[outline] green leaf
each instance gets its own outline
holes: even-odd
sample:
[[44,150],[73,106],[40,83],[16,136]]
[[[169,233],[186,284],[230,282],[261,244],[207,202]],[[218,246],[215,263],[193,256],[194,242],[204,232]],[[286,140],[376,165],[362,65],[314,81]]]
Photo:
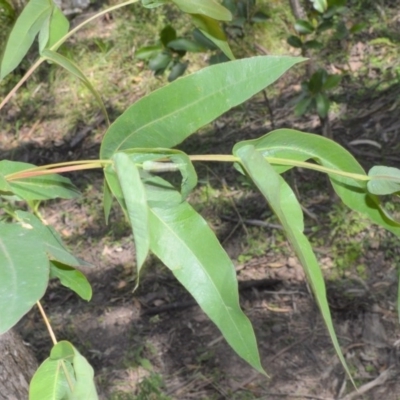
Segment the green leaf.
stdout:
[[[45,48],[51,48],[55,44],[68,33],[69,27],[69,22],[57,5],[54,2],[53,4],[51,13],[43,24],[40,30],[39,35],[39,51],[41,55]],[[57,50],[56,48],[51,50]]]
[[48,358],[41,364],[31,380],[29,391],[29,400],[50,400],[73,399],[72,395],[72,391],[68,383],[70,381],[73,387],[75,383],[74,375],[72,366],[70,362],[62,359],[60,360],[53,360]]
[[358,33],[367,28],[367,26],[368,26],[366,22],[363,22],[355,24],[350,28],[350,32],[353,34]]
[[150,228],[150,246],[153,253],[168,267],[183,286],[188,290],[211,320],[215,323],[233,349],[254,368],[264,374],[259,357],[254,333],[251,324],[240,308],[239,303],[237,279],[234,266],[216,238],[214,234],[202,217],[186,202],[182,202],[180,194],[174,190],[167,182],[158,177],[154,177],[147,181],[146,187],[150,210],[149,216]]
[[76,384],[73,393],[77,399],[84,399],[97,400],[98,398],[96,387],[94,381],[94,373],[93,369],[89,363],[87,362],[86,358],[81,355],[75,347],[73,347],[74,353],[73,363],[76,380]]
[[313,4],[314,9],[318,11],[318,12],[322,14],[323,13],[327,10],[328,7],[327,0],[311,0],[311,1]]
[[156,44],[158,45],[146,46],[142,47],[135,52],[135,57],[141,60],[147,60],[153,57],[157,54],[162,51],[163,48],[161,44]]
[[276,80],[289,68],[305,59],[281,56],[263,56],[234,61],[205,68],[191,75],[181,78],[158,90],[142,98],[127,109],[110,127],[106,133],[101,146],[100,158],[105,159],[111,158],[114,153],[125,149],[136,148],[156,148],[160,147],[169,148],[175,146],[202,127],[233,107],[243,102]]
[[26,163],[4,160],[0,162],[0,171],[3,176],[5,176],[14,194],[25,200],[44,200],[58,198],[72,199],[80,196],[78,189],[73,185],[69,179],[56,174],[45,175],[34,177],[9,180],[9,175],[31,169],[35,167],[34,165]]
[[93,369],[72,344],[66,341],[59,341],[52,349],[49,358],[45,360],[33,376],[30,386],[29,393],[29,400],[67,400],[82,400],[80,399],[94,400],[98,399],[93,377]]
[[[278,129],[258,139],[241,142],[253,145],[268,159],[272,158],[279,158],[296,161],[305,161],[310,159],[323,166],[332,169],[366,176],[365,171],[350,153],[338,144],[328,139],[321,136],[289,129]],[[389,216],[382,208],[377,197],[367,192],[367,182],[336,175],[329,175],[330,179],[334,189],[345,205],[352,209],[368,217],[373,222],[392,232],[400,237],[400,225]],[[285,165],[274,165],[274,167],[280,174],[292,167]]]
[[171,0],[184,12],[190,14],[201,14],[216,20],[224,21],[228,21],[232,20],[232,15],[230,11],[214,0]]
[[188,64],[187,62],[181,63],[183,62],[177,62],[171,69],[170,73],[168,77],[168,81],[171,82],[183,75],[187,68]]
[[11,195],[12,193],[12,189],[11,187],[3,175],[0,172],[0,195]]
[[309,89],[313,94],[317,94],[318,93],[322,90],[323,86],[327,79],[328,75],[328,74],[325,69],[320,69],[314,73],[311,77],[308,85]]
[[146,8],[155,8],[160,6],[163,5],[169,1],[170,0],[141,0],[142,5]]
[[264,22],[270,19],[271,17],[263,12],[261,11],[256,11],[252,17],[251,16],[251,21],[255,23],[259,23]]
[[56,52],[48,49],[44,49],[42,53],[42,57],[53,62],[67,70],[70,73],[81,81],[95,97],[99,105],[108,124],[109,124],[109,120],[107,112],[103,102],[100,95],[83,73],[76,64],[71,61],[71,60]]
[[149,68],[153,71],[157,73],[163,72],[168,66],[172,60],[172,56],[169,52],[165,51],[159,53],[153,58],[149,61]]
[[204,15],[198,14],[191,14],[192,19],[194,24],[203,34],[207,38],[215,44],[228,58],[232,60],[235,58],[231,50],[224,32],[221,28],[219,24],[216,20]]
[[293,47],[297,48],[301,48],[303,44],[301,39],[297,36],[292,35],[287,38],[287,43]]
[[333,89],[338,86],[341,80],[341,75],[340,75],[334,74],[336,75],[329,75],[327,76],[325,81],[322,86],[322,90],[329,90]]
[[65,246],[57,232],[50,226],[45,224],[32,214],[24,211],[17,211],[16,215],[18,219],[27,229],[31,229],[33,234],[36,235],[37,241],[41,243],[44,247],[44,249],[50,259],[55,260],[70,266],[89,266],[91,265],[72,255]]
[[22,11],[13,28],[8,39],[0,65],[0,81],[17,67],[28,51],[32,44],[36,36],[49,16],[51,15],[53,3],[47,0],[30,0]]
[[168,25],[161,30],[160,35],[160,40],[162,44],[166,47],[167,47],[168,43],[176,39],[177,38],[176,31],[172,26]]
[[3,306],[0,310],[0,335],[4,333],[18,322],[44,294],[47,287],[49,276],[49,262],[42,244],[31,230],[18,224],[10,224],[0,223],[0,264],[1,268],[0,291],[0,302]]
[[234,154],[238,156],[241,160],[242,165],[252,180],[264,196],[283,226],[286,235],[305,271],[309,282],[311,286],[333,344],[343,366],[351,379],[351,375],[344,358],[334,330],[328,302],[326,296],[326,289],[322,273],[310,244],[303,232],[304,228],[302,211],[294,193],[284,180],[252,145],[244,145],[240,143],[234,146]]
[[137,266],[138,276],[148,254],[150,245],[148,215],[147,201],[144,187],[141,180],[139,172],[134,162],[125,153],[118,153],[113,156],[114,166],[116,172],[119,180],[119,184],[123,195],[128,215],[132,228],[135,242]]
[[314,27],[308,21],[304,20],[296,20],[294,27],[297,32],[301,34],[309,34],[313,32],[314,31]]
[[334,24],[332,19],[327,19],[329,20],[323,20],[317,27],[317,32],[320,33],[333,28]]
[[320,117],[325,118],[328,114],[330,106],[330,102],[326,95],[323,93],[318,93],[315,99],[317,112]]
[[400,192],[400,171],[398,168],[382,166],[374,166],[369,170],[368,175],[372,178],[367,184],[368,191],[373,194],[378,195],[388,195]]
[[321,49],[325,46],[322,43],[316,40],[309,40],[304,43],[304,47],[307,49]]
[[168,47],[174,50],[179,51],[200,52],[204,51],[205,50],[203,46],[196,42],[188,39],[182,38],[178,38],[178,39],[171,41],[168,43]]
[[307,97],[300,99],[296,104],[295,110],[295,114],[296,116],[300,116],[304,115],[307,111],[309,111],[312,105],[313,99],[312,97],[308,96]]
[[214,42],[213,42],[209,39],[197,28],[195,28],[192,33],[194,39],[199,45],[203,46],[207,49],[212,50],[217,50],[218,48],[215,44]]
[[86,277],[83,273],[76,269],[64,264],[60,263],[56,261],[50,261],[50,278],[58,278],[63,286],[69,288],[76,293],[83,299],[87,301],[91,300],[92,294],[92,290],[91,286]]

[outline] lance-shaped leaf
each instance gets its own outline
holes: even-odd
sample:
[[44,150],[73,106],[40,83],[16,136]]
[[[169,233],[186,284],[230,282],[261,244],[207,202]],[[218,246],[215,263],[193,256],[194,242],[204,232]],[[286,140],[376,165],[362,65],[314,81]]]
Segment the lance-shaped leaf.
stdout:
[[13,174],[34,168],[36,166],[31,164],[6,160],[0,161],[0,172],[8,181],[13,193],[24,200],[45,200],[57,198],[61,198],[70,199],[79,197],[81,192],[73,185],[69,179],[56,174],[52,174],[26,178],[21,178],[9,180],[10,176]]
[[165,181],[158,177],[148,179],[146,187],[149,205],[150,239],[150,247],[153,253],[168,267],[183,286],[188,290],[211,320],[216,324],[227,341],[236,352],[253,367],[263,373],[258,353],[255,336],[250,322],[240,308],[238,292],[238,286],[234,266],[210,228],[201,216],[186,202],[182,202],[180,194],[176,191]]
[[[321,136],[288,129],[278,129],[258,139],[246,141],[237,144],[235,148],[248,144],[254,145],[267,159],[274,158],[286,159],[289,164],[291,160],[300,161],[311,159],[323,166],[334,170],[366,176],[365,171],[350,153],[338,144]],[[395,221],[382,209],[378,197],[367,192],[367,180],[363,181],[348,177],[331,174],[329,176],[335,191],[344,203],[350,208],[367,216],[376,223],[400,237],[400,224]],[[274,165],[275,170],[280,173],[292,168],[290,165]]]
[[[43,24],[41,29],[39,33],[39,52],[42,53],[45,48],[50,48],[68,33],[69,27],[69,22],[60,9],[54,2],[53,4],[52,13],[46,20]],[[53,51],[57,51],[57,48],[54,48]]]
[[145,261],[149,251],[149,243],[150,245],[149,233],[148,210],[145,190],[137,167],[127,154],[123,153],[116,153],[113,158],[115,171],[116,171],[129,218],[132,227],[135,244],[138,274]]
[[47,48],[42,51],[42,57],[57,64],[65,69],[70,73],[81,81],[88,89],[93,95],[96,99],[99,105],[108,124],[109,122],[108,114],[105,107],[100,95],[77,65],[69,59],[60,54]]
[[252,145],[236,146],[234,152],[241,160],[242,165],[246,172],[264,196],[272,209],[280,221],[287,237],[303,266],[321,312],[336,351],[346,371],[352,379],[335,334],[329,307],[326,297],[326,289],[322,273],[308,240],[303,233],[304,228],[302,211],[299,203],[290,187],[274,169]]
[[47,255],[48,255],[49,259],[58,261],[69,266],[91,266],[89,264],[71,254],[65,246],[57,232],[50,226],[46,225],[31,213],[21,211],[17,211],[16,214],[20,222],[22,222],[23,226],[31,230],[34,235],[36,235],[37,240],[43,245]]
[[205,15],[197,14],[191,14],[194,25],[203,33],[203,35],[207,38],[213,42],[229,59],[233,60],[235,58],[229,45],[225,34],[220,25],[218,21]]
[[0,81],[17,67],[28,51],[41,28],[52,12],[53,2],[46,0],[30,0],[22,11],[13,28],[8,39],[0,65]]
[[224,21],[228,21],[232,20],[232,15],[230,11],[214,0],[171,0],[184,12],[190,14],[201,14],[207,16],[216,20]]
[[50,261],[50,278],[58,278],[61,284],[66,287],[70,289],[80,296],[83,299],[89,301],[92,296],[92,290],[91,286],[86,277],[82,272],[68,265],[63,264],[56,261]]
[[273,82],[292,66],[304,60],[303,58],[263,56],[234,61],[205,68],[191,75],[181,78],[162,88],[144,97],[128,108],[108,129],[101,145],[100,158],[105,159],[111,158],[114,153],[125,149],[136,148],[156,148],[160,147],[169,148],[175,146],[202,127],[233,107],[243,102]]
[[367,184],[369,192],[376,195],[388,195],[400,192],[400,170],[396,168],[392,167],[380,166],[375,166],[370,169],[368,175],[372,178]]
[[0,302],[3,306],[0,310],[0,335],[4,333],[18,322],[44,294],[47,287],[49,276],[49,262],[42,244],[31,230],[18,224],[8,224],[0,223]]

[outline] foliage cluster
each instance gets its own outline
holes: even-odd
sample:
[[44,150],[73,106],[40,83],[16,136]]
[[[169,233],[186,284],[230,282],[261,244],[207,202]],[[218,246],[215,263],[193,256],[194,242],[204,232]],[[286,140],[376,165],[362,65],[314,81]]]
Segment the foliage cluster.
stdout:
[[[189,203],[190,195],[197,183],[195,161],[231,162],[238,172],[252,181],[262,194],[282,226],[288,240],[302,264],[336,351],[345,370],[349,372],[333,327],[322,273],[309,241],[304,232],[303,212],[294,192],[281,174],[295,167],[326,173],[337,195],[345,205],[396,235],[400,236],[400,225],[382,205],[379,196],[396,195],[400,192],[400,170],[376,165],[367,174],[350,153],[334,142],[324,137],[288,129],[275,130],[257,139],[237,142],[229,155],[190,155],[173,148],[200,128],[270,85],[291,67],[303,61],[302,57],[266,56],[235,60],[220,22],[232,21],[232,12],[214,0],[170,0],[174,5],[190,16],[197,29],[232,61],[212,66],[177,80],[135,102],[110,125],[101,96],[78,66],[57,50],[72,35],[89,22],[109,12],[137,1],[132,0],[101,11],[70,31],[68,21],[56,5],[45,0],[30,0],[18,19],[9,37],[0,66],[0,80],[4,78],[18,66],[37,36],[40,57],[1,104],[0,109],[42,62],[48,61],[60,66],[82,81],[96,98],[108,124],[100,149],[99,159],[70,162],[41,166],[7,160],[0,161],[0,193],[2,214],[0,244],[0,265],[3,275],[0,284],[0,302],[9,306],[1,310],[0,335],[10,329],[37,303],[47,324],[48,322],[39,301],[47,288],[50,279],[55,278],[87,301],[93,296],[91,286],[79,268],[87,264],[72,254],[63,243],[59,234],[42,220],[39,210],[42,201],[58,198],[74,199],[80,195],[73,183],[59,173],[101,168],[104,174],[104,214],[107,223],[112,209],[118,203],[131,226],[135,245],[137,282],[150,252],[159,258],[190,293],[236,352],[256,370],[264,374],[252,325],[239,306],[238,288],[234,266],[206,221]],[[48,328],[54,344],[49,356],[34,375],[30,388],[30,399],[97,399],[91,366],[72,344],[66,341],[57,341],[49,324]],[[141,0],[142,6],[150,8],[161,6],[168,0]],[[164,32],[163,46],[168,48],[174,36],[173,29]],[[325,12],[327,5],[325,1],[313,1],[316,10]],[[166,171],[179,177],[178,184],[169,180]]]

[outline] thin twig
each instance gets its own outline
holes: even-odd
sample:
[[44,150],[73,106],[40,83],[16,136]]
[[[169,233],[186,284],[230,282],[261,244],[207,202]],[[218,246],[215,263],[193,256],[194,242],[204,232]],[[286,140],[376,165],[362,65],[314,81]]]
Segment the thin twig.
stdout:
[[366,393],[368,391],[377,386],[382,385],[383,385],[390,376],[392,371],[392,368],[388,368],[388,369],[384,371],[375,379],[361,386],[361,387],[345,396],[345,397],[341,398],[341,400],[351,400]]
[[57,343],[57,340],[51,326],[49,321],[44,310],[39,301],[36,302],[36,303],[43,318],[46,326],[48,330],[50,336],[54,345],[58,344]]

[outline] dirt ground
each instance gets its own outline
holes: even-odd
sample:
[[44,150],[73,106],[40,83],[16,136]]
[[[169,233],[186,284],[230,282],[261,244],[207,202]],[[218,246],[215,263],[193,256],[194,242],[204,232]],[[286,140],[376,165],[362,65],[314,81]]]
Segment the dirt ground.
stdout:
[[[134,249],[129,229],[120,212],[113,211],[109,227],[103,221],[101,205],[101,172],[90,172],[70,177],[85,194],[79,201],[51,202],[41,210],[45,219],[55,227],[75,253],[94,265],[86,271],[93,288],[93,299],[87,303],[53,281],[42,301],[58,339],[70,340],[93,365],[100,394],[102,399],[300,399],[371,399],[400,400],[400,332],[396,307],[400,253],[398,241],[378,228],[369,226],[356,234],[354,240],[363,243],[362,254],[338,273],[332,248],[331,226],[326,216],[335,204],[321,176],[300,171],[290,178],[298,188],[301,200],[307,211],[306,227],[321,239],[315,250],[327,278],[328,296],[338,337],[358,390],[354,389],[339,362],[299,264],[277,228],[268,219],[268,210],[259,194],[243,188],[232,169],[200,166],[206,187],[211,186],[220,195],[232,198],[231,206],[222,208],[194,198],[196,206],[210,223],[235,263],[240,284],[241,304],[254,326],[262,359],[268,378],[256,373],[231,350],[215,327],[174,279],[171,273],[153,257],[149,259],[138,290],[132,294],[135,283],[132,268],[134,264]],[[400,87],[356,95],[356,88],[349,87],[345,108],[332,116],[332,131],[336,140],[350,150],[365,167],[382,164],[400,167],[399,132]],[[294,118],[292,108],[287,106],[293,99],[294,87],[289,78],[278,82],[280,95],[269,99],[269,108],[262,95],[221,117],[218,121],[183,145],[184,150],[199,149],[204,152],[227,153],[237,141],[256,137],[275,128],[284,127],[321,133],[318,117]],[[38,164],[97,157],[104,122],[100,117],[85,126],[79,124],[67,134],[57,131],[57,122],[36,120],[21,127],[18,144],[11,133],[1,132],[1,157]],[[34,308],[18,325],[19,330],[40,361],[47,357],[52,344],[38,313]],[[255,229],[267,245],[261,256],[253,246],[246,257],[240,257],[249,247],[249,229]],[[17,119],[20,112],[9,106],[7,118]],[[362,274],[355,266],[363,265]],[[352,223],[344,218],[343,225]]]

